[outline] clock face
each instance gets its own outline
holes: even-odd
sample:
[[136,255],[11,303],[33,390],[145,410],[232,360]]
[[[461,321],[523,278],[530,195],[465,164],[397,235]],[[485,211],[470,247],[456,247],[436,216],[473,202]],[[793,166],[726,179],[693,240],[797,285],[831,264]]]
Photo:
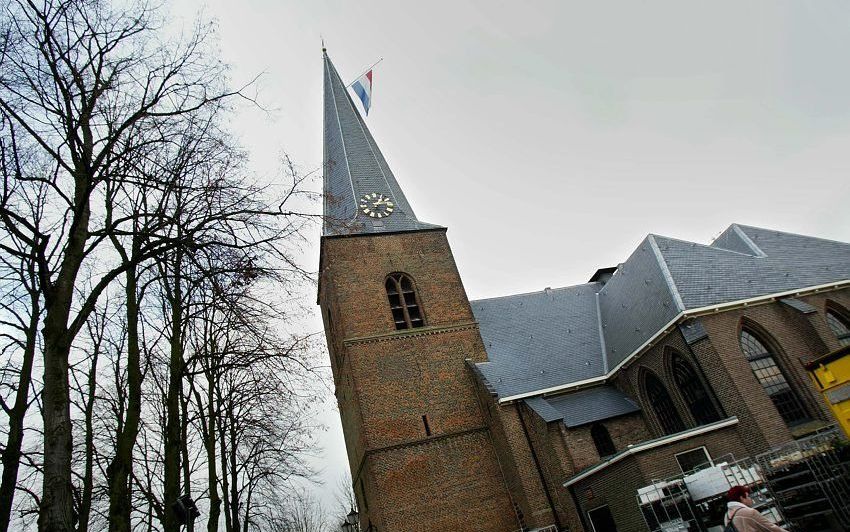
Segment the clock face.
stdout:
[[387,197],[379,193],[371,193],[362,196],[359,203],[359,207],[362,213],[374,218],[383,218],[389,216],[393,212],[395,207],[393,202]]

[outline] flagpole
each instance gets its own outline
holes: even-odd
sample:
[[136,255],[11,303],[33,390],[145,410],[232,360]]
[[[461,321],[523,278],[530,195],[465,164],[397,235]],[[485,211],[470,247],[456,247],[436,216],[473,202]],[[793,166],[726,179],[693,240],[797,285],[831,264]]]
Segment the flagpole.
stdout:
[[380,58],[380,59],[367,68],[363,71],[359,75],[355,77],[353,81],[346,86],[346,88],[350,88],[355,82],[367,72],[374,68],[376,65],[383,61],[383,58]]

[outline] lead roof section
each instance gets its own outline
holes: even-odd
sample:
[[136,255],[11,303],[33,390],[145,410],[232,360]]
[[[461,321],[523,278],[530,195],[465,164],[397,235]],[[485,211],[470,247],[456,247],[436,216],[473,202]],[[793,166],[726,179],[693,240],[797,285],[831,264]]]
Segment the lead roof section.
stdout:
[[[324,219],[323,235],[328,236],[396,232],[438,228],[439,226],[422,222],[417,219],[398,183],[356,107],[329,57],[324,54]],[[392,215],[379,219],[371,218],[359,211],[358,204],[362,196],[373,193],[382,194],[390,199],[395,206]]]
[[[508,296],[471,302],[488,355],[488,362],[479,363],[480,374],[500,398],[547,392],[591,379],[603,377],[673,322],[681,312],[816,286],[850,280],[850,244],[754,227],[733,224],[709,246],[650,234],[604,284],[597,282],[527,294]],[[696,331],[694,341],[703,336]]]
[[563,395],[545,398],[540,396],[528,398],[524,402],[546,422],[563,421],[566,426],[571,428],[615,417],[640,411],[640,407],[634,401],[612,386],[604,385]]

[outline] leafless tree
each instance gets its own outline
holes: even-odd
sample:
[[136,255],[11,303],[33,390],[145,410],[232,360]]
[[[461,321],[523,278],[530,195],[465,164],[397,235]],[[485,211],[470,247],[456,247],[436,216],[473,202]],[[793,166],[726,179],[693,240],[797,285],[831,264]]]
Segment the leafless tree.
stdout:
[[[0,405],[9,420],[0,488],[0,530],[8,529],[16,489],[30,494],[29,507],[37,507],[39,530],[85,530],[108,523],[109,530],[154,529],[176,532],[179,526],[170,505],[198,485],[210,500],[208,530],[216,530],[222,513],[228,530],[248,529],[280,494],[283,479],[311,474],[301,459],[311,444],[303,381],[310,373],[308,334],[271,334],[292,320],[256,294],[274,285],[286,291],[309,276],[292,257],[309,217],[288,206],[301,192],[302,181],[286,158],[288,185],[271,196],[245,178],[244,155],[223,128],[230,100],[241,93],[225,88],[225,68],[207,52],[208,26],[199,25],[179,42],[160,40],[158,12],[145,4],[114,6],[104,0],[8,0],[0,22],[0,166],[4,182],[0,202],[0,332],[4,368],[0,380]],[[42,418],[40,453],[25,453],[26,413],[36,399]],[[45,368],[41,384],[31,375],[38,359]],[[22,479],[19,463],[32,456]],[[30,484],[41,478],[40,494]]]
[[[0,56],[0,111],[4,119],[3,147],[20,146],[12,155],[18,160],[4,176],[5,186],[0,211],[4,236],[0,238],[9,263],[28,273],[27,279],[37,295],[29,304],[23,331],[32,330],[31,321],[41,319],[43,375],[43,481],[39,507],[40,530],[72,530],[75,522],[71,458],[73,446],[69,376],[74,342],[96,308],[98,300],[118,279],[123,281],[126,315],[126,393],[115,435],[116,451],[107,468],[110,530],[130,530],[134,450],[142,426],[143,376],[139,335],[140,269],[157,259],[164,294],[169,298],[169,323],[162,492],[158,502],[150,489],[149,500],[166,532],[179,529],[169,506],[181,492],[181,435],[187,425],[183,384],[186,316],[184,270],[209,248],[252,249],[272,256],[298,275],[305,274],[277,244],[298,234],[304,218],[262,200],[262,191],[239,181],[238,155],[219,127],[227,100],[239,94],[223,87],[224,67],[205,52],[207,27],[199,26],[181,42],[158,41],[156,13],[145,6],[117,8],[102,0],[11,0],[5,9],[3,52]],[[42,161],[39,172],[19,172],[21,155],[33,153]],[[20,365],[18,391],[29,389],[25,363]],[[81,283],[80,272],[91,272],[94,283]],[[0,512],[13,503],[0,497]],[[184,489],[191,471],[182,468]],[[88,414],[96,408],[87,402],[82,409]],[[229,452],[236,448],[235,440],[227,443]]]
[[[9,526],[20,464],[23,458],[22,449],[26,428],[25,420],[31,404],[32,373],[37,354],[40,350],[38,328],[42,315],[42,293],[37,271],[35,242],[18,233],[3,231],[0,235],[0,337],[3,367],[0,376],[0,405],[8,420],[8,431],[2,453],[3,474],[0,484],[0,530],[5,531]],[[0,196],[0,216],[5,205],[12,205],[37,227],[45,205],[45,185],[26,181],[21,176],[36,174],[46,170],[43,159],[18,144],[16,126],[0,111],[0,170],[3,180],[2,196]]]
[[335,532],[338,528],[328,521],[328,517],[321,505],[317,500],[303,489],[296,489],[284,500],[279,502],[275,509],[266,521],[264,530],[268,530],[272,532]]
[[334,493],[335,505],[333,518],[337,523],[341,523],[345,521],[348,514],[353,511],[359,511],[357,500],[350,474],[346,472],[341,474],[337,481]]

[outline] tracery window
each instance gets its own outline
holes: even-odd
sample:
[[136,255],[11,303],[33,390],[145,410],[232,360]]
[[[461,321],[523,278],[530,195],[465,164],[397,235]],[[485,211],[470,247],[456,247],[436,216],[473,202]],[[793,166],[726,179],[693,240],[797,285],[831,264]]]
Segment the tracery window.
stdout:
[[747,358],[755,376],[769,396],[783,419],[790,426],[810,420],[798,396],[789,383],[784,373],[777,363],[773,352],[767,347],[768,343],[762,340],[754,331],[747,329],[742,329],[740,336],[741,349]]
[[845,317],[833,310],[827,308],[826,313],[826,319],[829,326],[833,333],[835,334],[842,346],[850,345],[850,325]]
[[682,431],[686,428],[669,394],[663,384],[654,374],[647,372],[644,380],[646,395],[651,406],[665,434],[671,434]]
[[413,284],[409,277],[401,273],[396,273],[389,276],[386,281],[385,285],[390,306],[396,330],[421,327],[425,324]]
[[695,372],[692,366],[679,353],[674,353],[672,359],[672,370],[674,381],[698,426],[718,421],[721,417],[713,402],[709,393]]
[[616,448],[606,427],[603,424],[597,423],[591,426],[590,433],[599,456],[602,458],[612,455],[616,453]]

